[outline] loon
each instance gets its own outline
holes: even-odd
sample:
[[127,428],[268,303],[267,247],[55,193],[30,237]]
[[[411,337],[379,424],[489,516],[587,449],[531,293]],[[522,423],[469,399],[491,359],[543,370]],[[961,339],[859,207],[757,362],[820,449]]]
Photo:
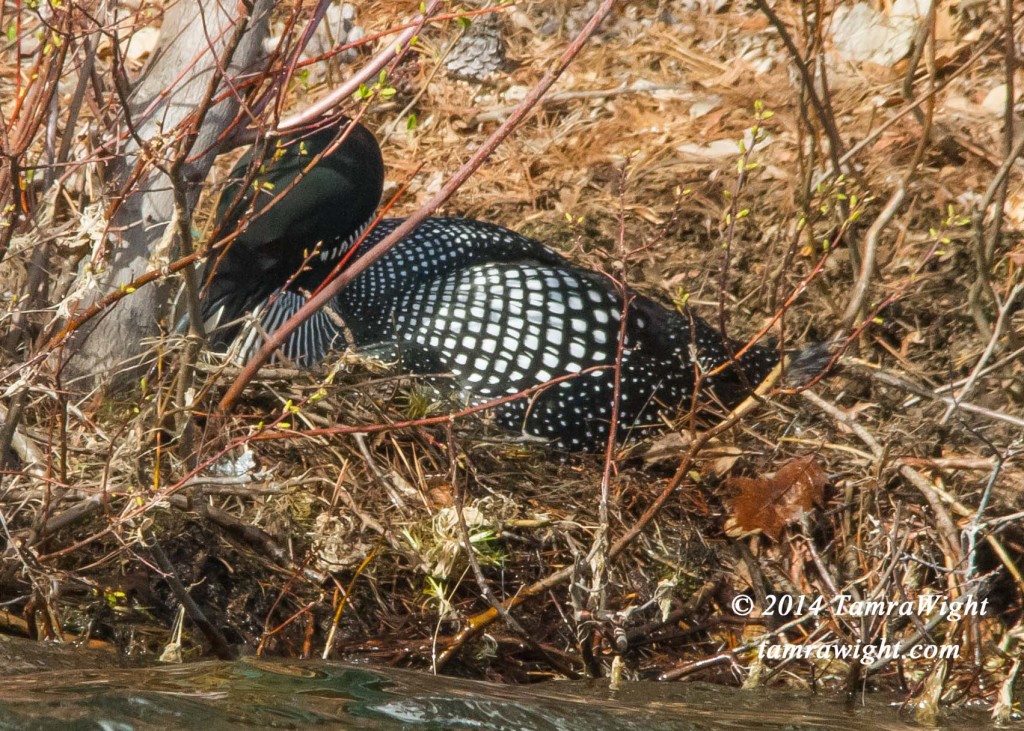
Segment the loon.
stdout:
[[[729,410],[747,397],[780,360],[777,348],[733,342],[691,311],[670,309],[600,273],[577,266],[541,243],[494,224],[461,218],[431,217],[385,253],[288,338],[281,351],[286,359],[307,368],[348,347],[396,359],[405,373],[427,375],[468,406],[529,392],[492,408],[496,424],[564,450],[595,451],[606,446],[612,421],[618,359],[617,441],[646,433],[683,411]],[[385,218],[367,231],[383,191],[384,167],[375,137],[363,126],[350,122],[345,126],[284,135],[269,145],[261,164],[260,151],[251,150],[236,164],[217,210],[217,231],[237,235],[207,259],[202,310],[214,349],[223,351],[236,340],[241,359],[253,356],[264,336],[282,325],[347,255],[349,262],[364,254],[402,222]]]

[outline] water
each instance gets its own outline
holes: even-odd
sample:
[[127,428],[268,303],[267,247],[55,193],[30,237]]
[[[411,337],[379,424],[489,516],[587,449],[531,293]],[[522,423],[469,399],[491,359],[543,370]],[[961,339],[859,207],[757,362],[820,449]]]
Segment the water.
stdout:
[[[490,731],[611,731],[767,729],[857,729],[861,731],[922,728],[908,721],[884,698],[869,695],[853,706],[822,696],[766,690],[746,691],[694,683],[627,683],[613,692],[605,681],[552,682],[529,686],[509,686],[432,676],[425,673],[321,662],[268,662],[250,659],[236,662],[212,662],[130,669],[81,669],[33,670],[39,663],[0,663],[7,669],[0,699],[0,729],[80,729],[137,730],[266,728],[271,729],[339,728],[352,729],[476,729]],[[950,728],[989,728],[987,714],[961,712],[947,722]]]

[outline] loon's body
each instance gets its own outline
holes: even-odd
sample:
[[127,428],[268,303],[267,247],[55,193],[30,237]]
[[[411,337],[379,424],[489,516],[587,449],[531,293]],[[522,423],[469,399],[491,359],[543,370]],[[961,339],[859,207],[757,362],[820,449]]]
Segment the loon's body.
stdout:
[[[775,350],[755,346],[731,363],[741,344],[726,341],[716,329],[687,311],[681,314],[631,290],[623,290],[605,275],[575,266],[540,243],[493,224],[455,218],[430,218],[382,256],[335,297],[327,312],[321,311],[295,331],[283,348],[286,357],[306,367],[322,360],[331,351],[349,347],[397,358],[405,372],[428,375],[467,404],[475,405],[525,392],[523,396],[494,407],[495,421],[504,427],[567,449],[599,450],[608,440],[618,367],[617,439],[662,423],[660,411],[670,416],[714,403],[727,410],[747,396],[779,359]],[[345,245],[320,247],[330,255],[307,257],[306,269],[290,283],[276,281],[276,290],[237,309],[256,312],[260,325],[253,333],[273,331],[305,302],[298,279],[311,288],[324,279],[353,244],[355,226],[332,237]],[[399,225],[399,220],[384,220],[370,230],[350,258],[360,257]],[[251,333],[242,353],[250,356],[259,339]],[[298,240],[292,245],[308,252],[318,243]],[[698,401],[692,397],[699,381]]]

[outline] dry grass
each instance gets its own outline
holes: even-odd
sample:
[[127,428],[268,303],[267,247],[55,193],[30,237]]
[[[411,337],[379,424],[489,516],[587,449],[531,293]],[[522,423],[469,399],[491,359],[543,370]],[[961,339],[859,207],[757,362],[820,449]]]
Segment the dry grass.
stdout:
[[[233,374],[211,363],[200,372],[194,419],[180,412],[174,343],[167,343],[143,390],[119,401],[76,402],[48,388],[44,376],[27,369],[17,458],[0,491],[4,535],[10,540],[0,580],[0,598],[38,634],[91,635],[131,650],[156,651],[167,642],[177,604],[147,542],[159,544],[181,583],[229,640],[278,655],[370,656],[385,662],[519,681],[606,669],[620,655],[629,675],[812,686],[894,688],[929,701],[1006,703],[1022,642],[1021,433],[1024,319],[1010,304],[996,330],[997,306],[967,296],[978,276],[970,213],[1003,161],[1002,118],[977,104],[1003,73],[999,44],[966,62],[1001,27],[998,12],[941,26],[932,81],[943,85],[918,165],[913,167],[922,124],[904,109],[902,69],[831,66],[829,104],[846,145],[868,138],[843,182],[807,183],[827,169],[827,142],[812,111],[805,110],[784,48],[764,16],[740,6],[709,15],[666,2],[627,5],[558,83],[554,92],[447,205],[445,212],[483,218],[521,230],[666,301],[684,301],[715,323],[724,307],[733,336],[751,336],[767,324],[808,278],[810,283],[772,331],[790,344],[823,341],[839,330],[858,274],[850,249],[863,245],[890,195],[906,180],[906,200],[881,231],[869,291],[841,373],[813,387],[814,397],[778,394],[697,451],[692,433],[662,442],[659,456],[643,456],[649,445],[629,445],[610,471],[607,538],[612,543],[631,530],[683,463],[678,486],[640,534],[601,567],[603,459],[508,443],[476,415],[445,424],[328,435],[293,434],[336,425],[381,425],[446,413],[452,406],[389,371],[361,361],[327,372],[266,371],[227,421],[205,417]],[[397,95],[369,109],[367,120],[382,139],[393,191],[409,182],[394,211],[411,212],[440,187],[550,65],[584,15],[560,3],[526,3],[506,13],[508,54],[518,67],[484,85],[449,79],[433,60],[458,31],[455,23],[426,35],[417,52],[391,79]],[[793,457],[810,454],[830,475],[824,506],[796,517],[780,538],[726,535],[732,506],[727,477],[769,475]],[[737,616],[732,600],[742,594],[754,597],[762,613],[776,594],[830,599],[839,594],[901,601],[928,594],[989,599],[987,614],[958,620],[856,620],[826,611],[818,616]],[[906,642],[926,629],[927,645],[957,645],[960,658],[877,663],[759,659],[759,645]],[[1005,304],[1020,285],[1024,260],[1019,164],[1012,168],[1002,239],[984,275]],[[736,149],[713,144],[742,139],[755,122],[755,100],[774,113],[748,159],[759,164],[739,181]],[[501,601],[529,596],[505,621],[490,608],[462,544],[467,531],[488,590]],[[361,10],[360,22],[381,30],[399,20],[408,3],[379,0]],[[988,411],[947,410],[940,399],[980,370],[965,400]],[[196,470],[199,461],[225,466],[227,456],[252,455],[257,465],[232,475]],[[94,508],[83,518],[43,527],[84,503]],[[185,654],[198,657],[205,638],[188,628]],[[798,4],[784,1],[776,9],[794,32]],[[17,394],[14,356],[5,363],[7,395]],[[296,89],[297,106],[324,91]],[[38,239],[16,239],[26,254]],[[722,277],[724,245],[731,265]]]

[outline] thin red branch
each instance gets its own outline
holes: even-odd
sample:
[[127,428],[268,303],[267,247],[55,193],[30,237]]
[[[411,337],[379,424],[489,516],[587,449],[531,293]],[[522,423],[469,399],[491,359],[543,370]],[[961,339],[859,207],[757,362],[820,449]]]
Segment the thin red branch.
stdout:
[[354,75],[327,96],[299,113],[286,118],[278,124],[278,132],[304,126],[331,111],[343,101],[349,98],[364,84],[371,80],[391,61],[408,50],[410,42],[421,32],[424,25],[435,13],[442,0],[432,0],[426,8],[394,42],[390,44]]

